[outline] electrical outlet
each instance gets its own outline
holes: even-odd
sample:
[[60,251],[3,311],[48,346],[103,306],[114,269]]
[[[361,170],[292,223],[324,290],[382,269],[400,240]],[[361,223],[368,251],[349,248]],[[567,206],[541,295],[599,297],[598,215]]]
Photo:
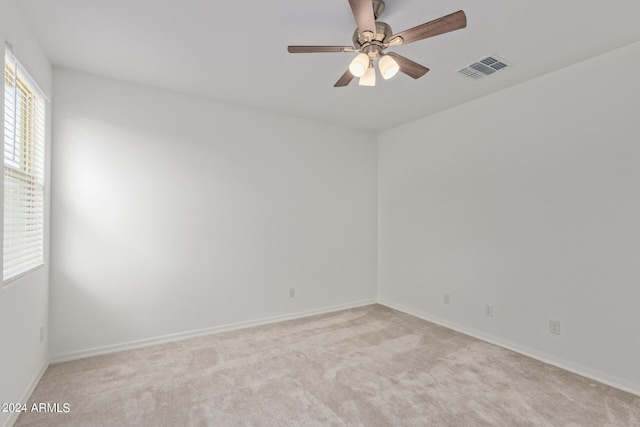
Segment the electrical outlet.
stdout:
[[44,326],[41,326],[40,329],[40,342],[43,342],[45,334]]
[[444,298],[443,300],[444,304],[448,305],[451,304],[450,295],[448,294],[444,294]]
[[493,313],[493,309],[491,305],[485,305],[484,314],[489,317],[492,317]]
[[289,288],[289,298],[295,298],[295,288]]
[[549,323],[549,330],[551,334],[560,335],[561,335],[561,322],[559,321],[550,320]]

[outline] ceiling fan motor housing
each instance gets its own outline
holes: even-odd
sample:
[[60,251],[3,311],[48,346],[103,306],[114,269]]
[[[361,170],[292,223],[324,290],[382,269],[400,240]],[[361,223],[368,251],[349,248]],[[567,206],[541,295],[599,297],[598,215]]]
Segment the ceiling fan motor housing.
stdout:
[[392,36],[393,33],[391,28],[386,22],[376,21],[376,35],[374,39],[369,42],[367,40],[364,36],[360,34],[357,28],[354,32],[352,40],[355,48],[357,49],[361,49],[369,43],[373,44],[377,44],[383,46],[384,40]]

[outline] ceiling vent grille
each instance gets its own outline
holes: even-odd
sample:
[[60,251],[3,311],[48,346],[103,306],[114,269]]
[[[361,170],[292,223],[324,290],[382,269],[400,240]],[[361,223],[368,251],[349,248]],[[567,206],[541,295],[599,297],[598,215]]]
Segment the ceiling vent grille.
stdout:
[[457,72],[467,77],[475,79],[480,79],[495,73],[508,67],[508,63],[495,55],[489,55],[469,65],[457,70]]

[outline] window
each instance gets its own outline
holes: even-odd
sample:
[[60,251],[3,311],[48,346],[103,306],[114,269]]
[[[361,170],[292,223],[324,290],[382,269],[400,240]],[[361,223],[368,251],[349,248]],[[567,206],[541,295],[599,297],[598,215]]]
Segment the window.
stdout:
[[5,55],[4,101],[4,221],[3,256],[3,281],[6,283],[44,264],[44,186],[45,102],[45,98],[37,86],[8,50]]

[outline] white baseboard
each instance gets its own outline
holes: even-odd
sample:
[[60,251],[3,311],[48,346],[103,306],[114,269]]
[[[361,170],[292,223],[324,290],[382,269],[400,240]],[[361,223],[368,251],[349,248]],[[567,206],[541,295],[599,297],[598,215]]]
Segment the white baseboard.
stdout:
[[[24,403],[26,404],[49,366],[49,363],[44,363],[36,375],[35,375],[27,389],[23,394],[22,398],[20,399],[20,403]],[[10,427],[14,425],[18,418],[20,414],[19,412],[13,412],[10,416],[5,423],[5,427]]]
[[48,358],[50,363],[58,363],[134,349],[171,342],[179,341],[202,336],[268,324],[305,317],[369,305],[377,303],[377,300],[373,299],[350,303],[276,316],[201,329],[128,342],[124,343],[105,346],[70,352],[52,355]]
[[635,395],[640,396],[640,388],[634,384],[629,384],[618,378],[614,378],[602,373],[558,359],[550,355],[539,352],[482,332],[432,316],[426,313],[386,300],[378,299],[378,303],[388,307],[459,332],[464,334],[498,346],[562,369],[621,390]]

